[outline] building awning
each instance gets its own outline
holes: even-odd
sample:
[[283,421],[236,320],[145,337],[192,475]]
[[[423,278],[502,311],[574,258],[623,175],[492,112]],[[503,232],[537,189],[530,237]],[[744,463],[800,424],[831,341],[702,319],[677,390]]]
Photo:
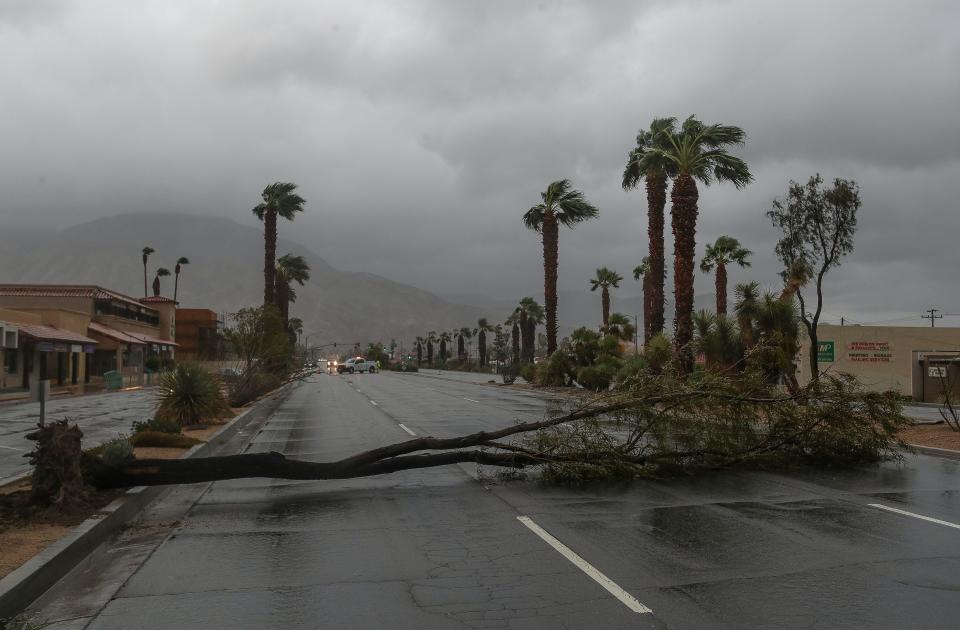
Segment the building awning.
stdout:
[[137,332],[135,333],[131,332],[130,335],[139,339],[143,343],[154,345],[174,347],[178,347],[178,344],[172,341],[160,339],[159,338],[147,335]]
[[100,335],[107,338],[111,339],[120,343],[138,345],[144,345],[143,341],[127,333],[97,322],[91,322],[88,327],[88,332],[94,334]]
[[53,342],[91,345],[99,342],[85,336],[69,331],[56,328],[51,326],[30,324],[19,325],[20,334],[32,340],[42,342]]

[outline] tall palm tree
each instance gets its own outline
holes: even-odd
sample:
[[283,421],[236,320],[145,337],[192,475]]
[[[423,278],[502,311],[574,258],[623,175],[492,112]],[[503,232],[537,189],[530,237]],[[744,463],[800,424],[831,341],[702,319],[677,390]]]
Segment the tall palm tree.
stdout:
[[436,331],[429,331],[427,337],[427,351],[428,367],[433,367],[434,345],[436,341]]
[[486,342],[486,332],[494,332],[494,328],[490,324],[486,318],[480,318],[477,325],[478,355],[479,364],[482,366],[486,366],[488,362]]
[[151,247],[147,246],[142,249],[142,259],[144,275],[144,297],[148,297],[147,272],[148,257],[152,254],[156,251]]
[[664,214],[668,179],[674,176],[677,171],[675,164],[656,149],[665,147],[666,137],[675,131],[676,119],[672,117],[653,119],[649,129],[641,129],[637,134],[635,147],[630,151],[622,180],[624,191],[635,188],[641,179],[645,180],[646,188],[648,219],[648,247],[650,266],[648,274],[650,283],[649,320],[645,317],[644,332],[645,341],[663,331],[665,302],[664,288],[665,278],[664,229]]
[[543,324],[545,319],[545,310],[534,298],[527,297],[521,300],[521,305],[526,315],[526,322],[522,337],[523,343],[523,351],[526,363],[533,363],[536,351],[537,331],[537,327]]
[[544,294],[546,315],[547,349],[549,355],[555,351],[557,346],[557,290],[559,225],[571,228],[588,219],[596,217],[599,213],[598,209],[587,201],[581,191],[572,189],[570,181],[565,178],[551,183],[541,195],[542,202],[531,208],[524,214],[523,221],[526,227],[542,234],[544,266]]
[[652,301],[653,297],[652,292],[652,284],[653,280],[651,275],[650,268],[649,257],[644,257],[640,265],[636,266],[633,271],[634,280],[642,280],[643,294],[643,311],[644,345],[648,343],[653,335],[652,326],[652,316],[653,308]]
[[602,330],[606,330],[609,324],[610,308],[610,295],[609,290],[611,287],[618,288],[620,282],[624,279],[618,273],[605,267],[596,270],[596,276],[590,280],[591,291],[595,291],[599,288],[601,289],[602,307]]
[[447,358],[447,351],[448,345],[452,339],[450,332],[444,331],[439,334],[438,338],[440,343],[439,350],[439,356],[441,363],[445,362]]
[[165,268],[161,267],[157,269],[155,277],[153,283],[153,290],[155,297],[160,295],[160,277],[166,277],[171,275],[170,271]]
[[174,270],[175,283],[174,300],[175,302],[177,300],[178,290],[178,281],[181,270],[182,265],[190,264],[189,259],[185,257],[181,257],[177,259]]
[[511,328],[511,357],[513,365],[520,363],[520,310],[518,306],[514,311],[505,321],[505,325]]
[[704,256],[701,260],[700,268],[703,273],[710,273],[715,267],[716,313],[720,315],[727,315],[727,274],[726,269],[727,265],[734,263],[742,267],[750,267],[749,257],[754,253],[743,247],[737,239],[725,235],[717,238],[715,242],[707,245]]
[[748,167],[743,160],[730,154],[727,148],[744,144],[745,134],[739,127],[719,124],[706,125],[692,116],[685,120],[679,130],[664,131],[662,143],[650,149],[664,160],[672,163],[676,171],[671,192],[672,211],[672,228],[675,236],[674,255],[675,330],[674,339],[674,351],[681,376],[692,371],[693,359],[691,344],[693,337],[693,311],[695,240],[698,209],[698,197],[697,180],[707,186],[714,181],[729,181],[739,189],[753,180]]
[[275,288],[277,229],[277,217],[292,221],[297,212],[302,212],[305,200],[294,192],[297,188],[297,184],[286,182],[276,182],[265,187],[262,193],[262,202],[251,210],[264,224],[264,305],[275,305]]
[[275,277],[276,288],[275,293],[275,300],[281,316],[285,324],[289,319],[289,304],[295,302],[297,297],[291,283],[295,282],[301,286],[310,279],[310,267],[302,256],[288,253],[278,259]]
[[458,355],[458,359],[461,363],[467,359],[466,346],[466,340],[472,336],[472,330],[468,327],[461,327],[457,333]]
[[415,342],[416,351],[417,359],[417,365],[419,368],[422,364],[423,354],[423,346],[425,341],[423,337],[417,335]]

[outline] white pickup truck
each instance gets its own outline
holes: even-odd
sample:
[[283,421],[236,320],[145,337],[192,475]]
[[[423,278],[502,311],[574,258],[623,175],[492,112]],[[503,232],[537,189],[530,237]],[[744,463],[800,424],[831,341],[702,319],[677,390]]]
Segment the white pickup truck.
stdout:
[[347,373],[352,374],[356,372],[360,373],[364,372],[371,373],[375,373],[377,370],[377,365],[375,361],[366,360],[362,357],[353,357],[337,365],[337,369],[338,373]]

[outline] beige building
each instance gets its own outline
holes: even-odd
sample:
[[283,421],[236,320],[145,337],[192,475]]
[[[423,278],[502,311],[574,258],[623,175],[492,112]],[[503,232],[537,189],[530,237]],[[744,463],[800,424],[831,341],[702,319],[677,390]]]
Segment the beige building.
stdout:
[[[935,328],[917,327],[819,325],[818,330],[819,349],[818,354],[820,370],[855,374],[867,387],[878,391],[893,390],[919,401],[938,402],[942,397],[944,385],[960,392],[960,328],[940,327]],[[809,342],[804,331],[799,359],[799,379],[802,385],[810,381],[810,372],[807,361]]]
[[0,285],[0,318],[6,329],[17,329],[17,347],[4,349],[3,368],[0,372],[0,389],[29,390],[37,380],[50,379],[53,386],[70,386],[78,390],[90,383],[100,383],[107,372],[115,372],[122,376],[122,386],[143,385],[145,369],[150,357],[173,356],[175,345],[175,304],[172,299],[158,296],[139,300],[99,286],[75,285]]

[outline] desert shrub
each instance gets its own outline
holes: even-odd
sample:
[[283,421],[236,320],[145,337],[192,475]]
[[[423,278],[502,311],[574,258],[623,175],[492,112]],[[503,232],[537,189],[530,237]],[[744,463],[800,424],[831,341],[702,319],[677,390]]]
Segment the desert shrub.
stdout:
[[652,337],[645,347],[642,355],[651,369],[655,373],[661,373],[670,362],[672,355],[672,347],[671,340],[665,335],[661,333]]
[[570,385],[573,378],[575,367],[569,353],[566,349],[561,347],[545,362],[539,366],[537,374],[537,384],[543,386],[551,386],[560,387]]
[[176,362],[173,358],[168,356],[164,356],[160,362],[160,366],[161,370],[166,371],[172,370],[177,366]]
[[160,370],[161,366],[161,362],[160,357],[155,355],[151,355],[145,359],[144,364],[145,369],[151,372],[156,372]]
[[620,364],[615,360],[607,358],[598,361],[597,365],[581,367],[577,372],[577,382],[585,388],[595,391],[604,391],[608,389],[617,373],[620,368]]
[[418,372],[418,367],[415,362],[401,362],[393,365],[391,369],[398,372]]
[[285,380],[281,374],[267,372],[255,367],[248,367],[238,376],[235,382],[231,384],[229,391],[229,404],[234,407],[240,407],[246,405],[283,384]]
[[127,436],[122,434],[100,446],[100,459],[107,465],[113,467],[118,467],[134,459],[134,454],[133,449]]
[[225,414],[229,410],[220,389],[220,383],[214,376],[195,363],[182,363],[160,377],[160,402],[156,417],[166,420],[174,420],[182,425],[199,423],[205,420],[215,419]]
[[134,434],[129,440],[129,444],[135,447],[183,448],[188,448],[194,445],[202,443],[201,441],[191,437],[179,434],[174,434],[158,431],[146,430]]
[[626,386],[632,381],[644,375],[650,374],[650,367],[646,358],[642,355],[629,355],[623,362],[616,374],[615,379],[615,383],[621,386]]
[[529,383],[533,384],[537,382],[538,366],[531,363],[529,363],[522,366],[520,370],[520,376]]
[[145,431],[151,431],[175,434],[181,433],[181,425],[176,420],[159,418],[155,418],[143,421],[134,421],[131,426],[131,433],[136,434]]

